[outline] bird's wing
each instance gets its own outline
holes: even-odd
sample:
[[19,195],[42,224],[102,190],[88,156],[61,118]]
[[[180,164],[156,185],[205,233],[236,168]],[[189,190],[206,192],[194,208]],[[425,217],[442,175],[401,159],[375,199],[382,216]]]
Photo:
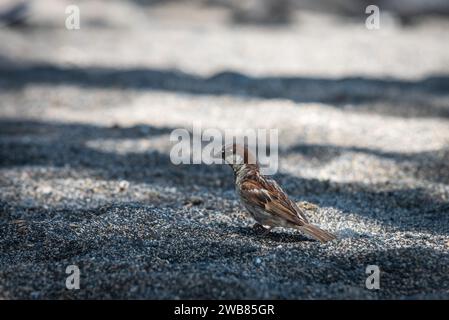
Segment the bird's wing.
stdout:
[[294,212],[298,215],[301,220],[304,220],[304,222],[308,223],[308,221],[302,209],[299,208],[296,204],[296,203],[289,199],[287,195],[284,191],[277,183],[277,182],[271,179],[266,179],[267,183],[278,191],[276,192],[281,195],[282,200],[283,204],[284,202],[288,203],[288,206],[292,208]]
[[247,202],[260,207],[271,214],[276,215],[294,224],[301,225],[308,223],[307,219],[294,202],[289,199],[285,193],[275,181],[270,179],[266,179],[258,174],[257,176],[253,176],[249,179],[242,181],[241,186],[241,195]]

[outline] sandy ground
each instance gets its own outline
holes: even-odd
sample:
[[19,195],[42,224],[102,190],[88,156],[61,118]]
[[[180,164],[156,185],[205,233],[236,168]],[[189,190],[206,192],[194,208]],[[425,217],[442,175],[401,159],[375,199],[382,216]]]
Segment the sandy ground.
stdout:
[[[378,31],[368,31],[363,23],[320,14],[300,13],[290,25],[271,27],[232,24],[225,9],[217,7],[166,5],[139,6],[137,2],[111,1],[81,1],[81,30],[69,31],[64,28],[64,9],[68,2],[47,0],[34,3],[27,27],[0,28],[0,251],[0,298],[12,299],[83,298],[286,298],[290,299],[335,298],[377,299],[382,298],[449,298],[449,42],[447,38],[448,20],[430,20],[404,29],[389,16]],[[170,161],[170,133],[177,128],[191,128],[194,121],[213,128],[277,128],[280,134],[280,169],[275,178],[294,200],[315,203],[319,208],[307,213],[311,220],[338,235],[338,240],[324,245],[308,239],[294,231],[280,229],[263,238],[251,229],[253,221],[244,214],[234,193],[232,171],[225,166],[187,165],[174,166]],[[381,268],[380,290],[367,290],[365,268],[373,263]],[[81,290],[66,290],[66,266],[78,265],[81,272]]]

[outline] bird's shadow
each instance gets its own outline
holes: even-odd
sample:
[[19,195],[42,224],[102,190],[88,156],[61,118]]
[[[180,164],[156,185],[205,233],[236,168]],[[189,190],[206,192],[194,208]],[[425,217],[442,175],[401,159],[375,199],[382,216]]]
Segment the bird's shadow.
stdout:
[[315,240],[306,237],[298,233],[294,234],[280,231],[283,229],[277,228],[274,232],[274,230],[265,235],[261,232],[258,231],[251,227],[237,226],[227,226],[227,229],[232,233],[236,233],[242,236],[253,239],[257,241],[265,242],[267,240],[281,243],[285,243],[300,242],[309,241],[314,242]]

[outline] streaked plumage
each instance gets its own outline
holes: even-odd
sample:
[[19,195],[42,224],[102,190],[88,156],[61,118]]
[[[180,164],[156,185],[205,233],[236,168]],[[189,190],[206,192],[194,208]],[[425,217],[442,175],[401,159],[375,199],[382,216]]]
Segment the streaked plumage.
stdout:
[[236,191],[243,205],[255,220],[261,225],[265,227],[268,233],[274,227],[280,227],[295,228],[320,241],[325,242],[336,238],[334,235],[309,223],[303,211],[292,201],[288,197],[282,189],[275,181],[264,176],[260,172],[259,167],[255,158],[246,147],[236,144],[224,147],[222,151],[222,158],[230,165],[234,172]]

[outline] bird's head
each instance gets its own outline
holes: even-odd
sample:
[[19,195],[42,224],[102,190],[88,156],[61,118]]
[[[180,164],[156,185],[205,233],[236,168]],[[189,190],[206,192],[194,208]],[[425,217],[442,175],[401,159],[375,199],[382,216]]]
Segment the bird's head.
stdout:
[[234,143],[232,144],[226,145],[222,148],[221,153],[221,158],[233,169],[234,173],[239,172],[242,168],[253,167],[257,168],[257,162],[256,158],[249,149],[247,145],[242,145]]

